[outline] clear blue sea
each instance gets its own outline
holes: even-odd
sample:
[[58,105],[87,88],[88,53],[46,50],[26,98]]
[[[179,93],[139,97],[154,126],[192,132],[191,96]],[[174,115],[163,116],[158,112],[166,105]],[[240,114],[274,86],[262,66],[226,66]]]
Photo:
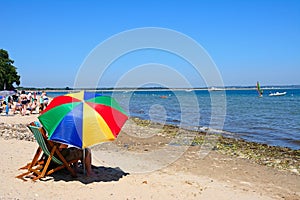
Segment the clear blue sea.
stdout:
[[[224,98],[225,100],[226,112],[224,124],[222,131],[232,136],[254,142],[263,143],[276,146],[288,147],[294,149],[300,149],[300,89],[265,89],[263,98],[258,97],[256,90],[226,90]],[[224,95],[224,92],[209,92],[205,90],[186,91],[184,90],[174,92],[170,91],[142,91],[126,92],[122,91],[114,92],[98,92],[104,95],[113,95],[131,117],[136,117],[164,123],[183,126],[195,130],[201,128],[210,126],[212,95]],[[268,96],[269,92],[277,92],[287,91],[287,95],[272,97]],[[48,95],[52,97],[65,94],[64,92],[48,92]],[[197,100],[199,109],[195,109],[195,103],[190,100],[194,98]],[[184,123],[181,122],[184,118]]]

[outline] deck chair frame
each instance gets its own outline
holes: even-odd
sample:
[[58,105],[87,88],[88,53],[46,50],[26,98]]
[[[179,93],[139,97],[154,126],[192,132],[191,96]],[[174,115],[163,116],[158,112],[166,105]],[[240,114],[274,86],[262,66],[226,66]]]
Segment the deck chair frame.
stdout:
[[[73,177],[76,177],[76,172],[69,166],[73,163],[77,162],[79,159],[74,160],[67,162],[65,158],[63,156],[58,149],[58,144],[54,142],[48,140],[46,134],[45,130],[41,127],[33,126],[32,122],[30,125],[28,125],[29,130],[33,133],[36,140],[39,145],[38,149],[37,149],[32,161],[23,167],[19,168],[22,169],[27,169],[27,172],[21,174],[15,177],[26,181],[25,176],[28,176],[30,174],[34,175],[33,179],[34,181],[49,175],[64,168],[65,168],[70,172]],[[48,169],[51,161],[59,165],[57,167],[50,169]],[[48,156],[48,157],[45,163],[44,159],[41,157],[42,152],[46,155]]]

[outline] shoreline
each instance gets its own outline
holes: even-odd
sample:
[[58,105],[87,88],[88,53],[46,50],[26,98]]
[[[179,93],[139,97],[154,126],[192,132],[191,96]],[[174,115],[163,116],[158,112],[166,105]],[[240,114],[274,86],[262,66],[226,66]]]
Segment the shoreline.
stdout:
[[[105,143],[92,147],[93,161],[93,170],[97,173],[96,177],[89,178],[80,173],[75,180],[65,171],[58,171],[44,179],[36,182],[29,181],[25,182],[14,177],[22,172],[17,169],[30,161],[37,147],[32,135],[27,128],[27,124],[37,119],[38,114],[29,116],[22,116],[0,117],[4,120],[0,124],[0,158],[4,164],[0,166],[1,178],[6,181],[0,182],[0,199],[33,199],[78,198],[95,199],[100,191],[102,199],[211,199],[223,199],[227,200],[236,199],[258,199],[265,200],[278,199],[295,200],[300,198],[300,175],[289,168],[277,167],[282,165],[281,161],[286,162],[288,166],[299,166],[299,152],[286,149],[269,147],[265,145],[253,144],[228,138],[217,137],[215,141],[209,140],[215,147],[204,157],[199,156],[205,140],[202,133],[195,133],[191,141],[194,145],[186,146],[185,151],[165,166],[159,165],[159,169],[154,167],[158,164],[163,164],[166,155],[170,158],[183,147],[181,136],[186,136],[191,132],[174,126],[154,124],[148,121],[132,118],[126,123],[117,139],[113,142]],[[174,153],[163,154],[151,154],[161,149],[167,150]],[[259,163],[255,159],[259,154],[262,159],[258,161],[266,161],[266,163]],[[142,172],[134,171],[135,168],[145,170]],[[55,192],[56,195],[52,197],[47,194]],[[150,168],[156,168],[153,170],[147,170],[144,166]],[[267,163],[277,164],[272,166]],[[37,188],[33,192],[32,187]]]
[[[207,137],[207,132],[202,130],[200,131],[195,131],[184,129],[174,125],[162,125],[158,123],[151,122],[150,120],[143,120],[139,118],[133,117],[129,119],[136,124],[135,130],[137,126],[142,127],[143,130],[137,130],[140,131],[153,132],[153,128],[158,127],[161,129],[157,134],[150,134],[151,138],[146,137],[146,139],[136,137],[126,134],[129,130],[125,130],[114,143],[120,146],[127,146],[128,150],[128,141],[130,140],[131,145],[131,150],[138,150],[138,144],[143,147],[144,143],[150,144],[157,140],[164,141],[159,145],[184,146],[200,146],[212,143],[211,151],[214,151],[226,155],[239,158],[247,159],[258,164],[272,167],[276,169],[289,171],[300,176],[300,149],[296,150],[286,147],[274,146],[243,140],[245,139],[228,137],[218,134],[213,134]],[[27,116],[19,123],[12,123],[12,120],[7,123],[0,123],[0,137],[6,139],[14,139],[30,141],[35,141],[33,136],[26,126],[28,119],[35,119],[37,122],[37,115]],[[175,139],[181,137],[182,134],[185,137],[190,137],[188,144],[183,139]],[[210,136],[214,137],[214,141],[207,141]],[[132,129],[131,124],[129,129]],[[19,116],[23,118],[25,116]]]
[[[180,128],[174,125],[162,125],[158,123],[154,123],[148,120],[144,120],[137,118],[130,118],[136,125],[148,128],[152,126],[157,126],[161,128],[161,131],[157,135],[164,137],[165,144],[166,143],[172,141],[172,145],[168,143],[168,145],[180,146],[184,145],[200,147],[208,144],[212,144],[211,150],[222,154],[239,158],[247,159],[258,164],[272,167],[281,170],[286,170],[296,174],[300,176],[300,150],[295,150],[287,147],[273,146],[266,144],[251,142],[245,140],[240,138],[232,138],[216,134],[207,135],[207,131],[193,131],[185,129]],[[188,144],[185,144],[186,141],[181,139],[177,140],[176,138],[181,136],[182,134],[185,139],[192,136]],[[131,138],[131,142],[141,143],[141,139]],[[119,142],[120,146],[127,142]],[[145,143],[149,142],[146,138]],[[153,134],[152,137],[156,137]]]

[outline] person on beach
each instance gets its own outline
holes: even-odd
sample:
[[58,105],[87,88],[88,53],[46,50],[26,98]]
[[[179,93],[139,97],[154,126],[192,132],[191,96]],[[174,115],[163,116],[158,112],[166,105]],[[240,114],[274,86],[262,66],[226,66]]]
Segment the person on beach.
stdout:
[[42,92],[41,98],[42,98],[42,100],[40,99],[40,104],[41,102],[42,101],[43,103],[42,110],[46,109],[46,107],[47,107],[49,102],[49,98],[47,97],[47,93],[46,92]]
[[[42,95],[39,97],[39,113],[41,113],[44,109],[44,101]],[[42,94],[43,94],[43,93],[42,92]]]
[[6,117],[7,115],[8,117],[9,107],[8,103],[4,100],[1,105],[2,108],[1,109],[3,112],[5,110]]
[[[91,165],[92,160],[91,156],[91,151],[89,148],[85,148],[85,158],[83,158],[83,149],[81,149],[71,146],[73,147],[70,147],[66,144],[55,142],[55,143],[58,147],[58,149],[67,161],[75,160],[77,159],[81,160],[81,163],[85,165],[86,173],[87,171],[87,176],[94,176],[95,173],[93,171]],[[42,127],[44,134],[46,134],[46,130],[43,128],[39,122],[33,122],[29,125],[40,127]],[[75,172],[77,171],[78,167],[78,163],[74,163]]]
[[[68,145],[64,144],[60,144],[59,147],[59,151],[61,151],[61,153],[65,158],[68,162],[69,161],[76,159],[80,159],[81,161],[85,166],[87,176],[93,176],[94,174],[94,173],[91,166],[91,160],[92,162],[91,155],[91,150],[88,148],[85,149],[85,158],[83,158],[83,150],[75,147],[68,147]],[[76,171],[78,167],[78,163],[75,163],[75,169]]]
[[33,100],[32,99],[32,93],[30,91],[27,96],[27,101],[29,105]]
[[0,113],[2,113],[3,109],[3,100],[0,100]]
[[12,95],[13,102],[12,105],[15,106],[19,101],[19,96],[17,92],[16,94]]
[[27,108],[30,112],[31,115],[34,110],[35,112],[38,105],[37,104],[37,99],[33,99],[33,102],[31,102],[28,104],[28,108]]
[[21,113],[23,117],[25,114],[26,114],[28,101],[27,96],[24,90],[20,93],[22,94],[20,96],[22,107],[22,112]]
[[6,96],[4,101],[5,105],[5,110],[6,116],[8,116],[10,108],[11,108],[12,102],[12,97],[10,96]]
[[15,99],[18,101],[16,101],[14,100],[12,107],[12,113],[15,114],[16,114],[17,110],[19,113],[22,113],[22,106],[20,98]]
[[8,116],[10,107],[10,103],[8,101],[6,104],[5,110],[6,116]]

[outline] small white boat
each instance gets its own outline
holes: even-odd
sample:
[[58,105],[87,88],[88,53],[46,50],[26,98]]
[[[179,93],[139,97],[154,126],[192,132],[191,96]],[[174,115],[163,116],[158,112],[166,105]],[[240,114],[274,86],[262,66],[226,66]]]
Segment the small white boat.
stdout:
[[277,92],[273,93],[270,93],[269,96],[283,96],[287,94],[287,92]]
[[212,87],[207,90],[209,91],[221,91],[226,90],[224,88],[220,88]]

